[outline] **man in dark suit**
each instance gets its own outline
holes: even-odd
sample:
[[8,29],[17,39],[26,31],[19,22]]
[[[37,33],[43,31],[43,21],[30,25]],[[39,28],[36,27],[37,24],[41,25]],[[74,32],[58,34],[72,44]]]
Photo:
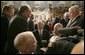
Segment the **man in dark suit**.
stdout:
[[43,47],[47,47],[48,43],[50,36],[49,38],[50,34],[46,29],[45,31],[44,27],[43,29],[44,23],[40,21],[38,24],[38,30],[36,30],[33,32],[38,42],[38,46],[39,44],[40,48]]
[[69,8],[69,15],[71,19],[69,21],[66,27],[68,27],[79,26],[79,25],[81,22],[81,18],[79,14],[79,6],[77,5],[75,5]]
[[65,12],[62,19],[60,19],[59,23],[60,23],[64,26],[62,27],[66,27],[67,24],[69,20],[69,16],[68,12]]
[[39,21],[37,27],[38,25],[38,30],[35,30],[33,33],[37,40],[37,44],[38,46],[37,50],[38,50],[40,51],[36,51],[38,55],[38,52],[40,54],[44,54],[44,51],[42,49],[44,46],[46,48],[48,45],[49,40],[50,36],[50,33],[46,30],[45,30],[43,26],[44,26],[44,23],[41,21]]
[[12,19],[9,24],[8,34],[6,47],[5,48],[5,53],[8,54],[12,54],[17,53],[17,51],[15,47],[14,46],[14,39],[16,35],[22,32],[28,31],[27,19],[28,19],[31,13],[31,10],[29,6],[24,5],[22,6],[21,7],[19,13],[20,14],[18,14],[12,18]]
[[49,30],[49,28],[48,21],[46,21],[44,26],[44,30],[45,28],[48,32]]
[[4,6],[3,8],[3,12],[1,16],[1,35],[0,40],[1,38],[0,42],[1,40],[1,53],[4,53],[4,48],[6,44],[7,38],[8,25],[10,20],[10,17],[12,17],[11,14],[12,16],[14,12],[12,7],[11,7],[7,5],[8,6]]
[[84,29],[84,7],[81,7],[80,9],[80,13],[79,11],[81,18],[81,22],[79,26],[83,29]]
[[33,23],[34,15],[32,13],[31,16],[29,20],[28,21],[28,25],[29,31],[34,31],[35,27],[34,26],[34,21]]
[[55,18],[53,21],[52,26],[52,31],[54,26],[54,25],[59,22],[60,18],[57,18],[55,15],[54,19]]
[[47,52],[46,50],[46,54],[70,54],[70,53],[73,48],[75,44],[69,41],[62,39],[60,40],[58,40],[55,46],[51,47],[48,47]]

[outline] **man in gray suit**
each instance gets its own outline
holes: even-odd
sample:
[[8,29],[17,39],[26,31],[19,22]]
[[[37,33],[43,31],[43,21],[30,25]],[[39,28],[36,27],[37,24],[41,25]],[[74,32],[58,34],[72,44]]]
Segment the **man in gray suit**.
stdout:
[[69,21],[66,27],[70,27],[79,26],[80,22],[81,22],[81,18],[79,14],[79,6],[77,5],[73,5],[75,6],[71,6],[69,9],[69,15],[71,19]]
[[17,50],[15,49],[13,44],[15,36],[20,33],[23,32],[28,31],[27,19],[30,17],[31,11],[30,7],[28,5],[24,5],[22,6],[21,7],[19,13],[15,16],[13,17],[9,24],[8,34],[7,41],[5,49],[5,53],[8,54],[12,54],[17,53]]

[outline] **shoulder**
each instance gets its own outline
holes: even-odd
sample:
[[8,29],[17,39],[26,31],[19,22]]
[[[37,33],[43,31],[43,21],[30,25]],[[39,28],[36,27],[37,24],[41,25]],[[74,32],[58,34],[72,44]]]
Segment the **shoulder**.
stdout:
[[75,19],[77,20],[81,20],[81,16],[80,15]]
[[13,18],[13,21],[23,22],[23,21],[27,22],[26,21],[24,17],[19,15],[15,15]]
[[1,17],[1,19],[6,20],[8,20],[7,16],[2,14]]
[[73,48],[73,47],[75,44],[69,41],[65,40],[59,40],[57,44],[60,45],[64,46],[62,47],[65,48]]
[[42,30],[45,32],[50,32],[48,30],[44,29]]
[[33,33],[34,33],[38,32],[38,28],[37,30],[34,30]]

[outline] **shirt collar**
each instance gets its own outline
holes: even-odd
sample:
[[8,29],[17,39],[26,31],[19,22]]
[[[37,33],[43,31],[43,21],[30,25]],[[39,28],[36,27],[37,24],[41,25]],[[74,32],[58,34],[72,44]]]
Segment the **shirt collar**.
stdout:
[[[43,29],[42,28],[41,33],[43,33]],[[40,30],[38,30],[39,32],[40,34]]]

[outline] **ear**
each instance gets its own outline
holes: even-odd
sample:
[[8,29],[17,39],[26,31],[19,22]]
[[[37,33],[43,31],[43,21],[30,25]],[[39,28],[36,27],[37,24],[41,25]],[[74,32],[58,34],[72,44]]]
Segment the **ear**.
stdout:
[[24,15],[26,13],[26,9],[23,13]]
[[30,51],[30,47],[28,45],[24,47],[26,48],[24,50],[28,52]]
[[8,11],[5,10],[4,13],[7,14],[8,14]]

